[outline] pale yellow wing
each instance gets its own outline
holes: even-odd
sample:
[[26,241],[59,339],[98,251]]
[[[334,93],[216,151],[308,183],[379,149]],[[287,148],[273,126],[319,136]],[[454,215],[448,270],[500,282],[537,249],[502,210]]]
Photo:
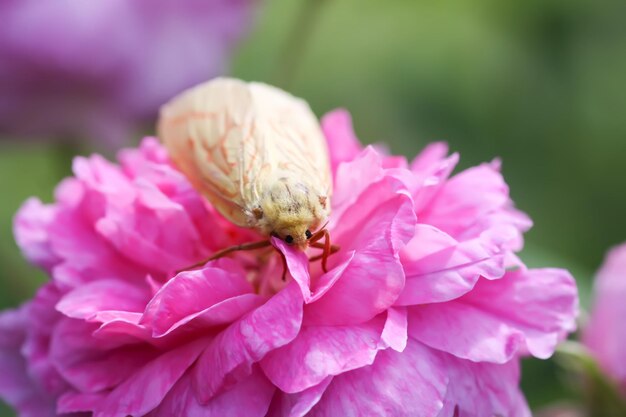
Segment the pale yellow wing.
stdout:
[[236,79],[219,78],[200,85],[183,93],[162,107],[157,131],[175,163],[199,191],[203,193],[222,214],[234,223],[243,226],[254,226],[254,216],[252,210],[274,181],[286,177],[294,179],[320,195],[330,195],[330,174],[328,152],[325,140],[315,117],[306,103],[276,88],[259,83],[246,83]]

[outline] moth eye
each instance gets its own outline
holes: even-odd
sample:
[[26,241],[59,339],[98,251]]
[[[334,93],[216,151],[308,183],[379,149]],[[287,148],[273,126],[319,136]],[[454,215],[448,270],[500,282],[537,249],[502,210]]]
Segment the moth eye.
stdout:
[[291,235],[287,235],[285,238],[285,242],[289,244],[293,243],[294,239]]
[[307,239],[310,239],[312,236],[312,234],[310,230],[306,230],[305,234]]

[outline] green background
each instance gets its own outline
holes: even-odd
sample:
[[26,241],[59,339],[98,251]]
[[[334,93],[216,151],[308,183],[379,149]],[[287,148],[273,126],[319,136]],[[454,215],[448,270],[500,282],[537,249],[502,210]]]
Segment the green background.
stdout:
[[[579,283],[583,307],[589,304],[591,280],[607,249],[626,240],[626,197],[624,182],[626,175],[626,2],[614,0],[471,0],[406,1],[330,0],[306,1],[274,0],[262,3],[256,26],[236,54],[232,74],[245,79],[271,82],[307,99],[318,115],[340,106],[351,110],[356,131],[363,142],[386,142],[393,152],[413,157],[427,142],[442,140],[461,153],[460,169],[499,157],[503,162],[503,171],[517,206],[531,216],[536,226],[528,233],[522,258],[530,265],[569,267]],[[23,262],[12,239],[11,223],[13,214],[28,196],[35,195],[49,202],[54,185],[69,172],[68,148],[49,142],[0,140],[0,307],[12,307],[29,298],[46,277]],[[524,366],[523,388],[532,406],[536,407],[572,394],[553,361],[528,360]],[[91,152],[87,141],[79,147],[81,153]]]

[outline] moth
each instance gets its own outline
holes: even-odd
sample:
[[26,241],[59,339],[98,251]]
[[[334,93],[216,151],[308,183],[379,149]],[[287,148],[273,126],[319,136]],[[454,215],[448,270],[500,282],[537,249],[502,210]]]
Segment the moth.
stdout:
[[236,225],[255,229],[265,236],[265,240],[225,248],[194,266],[239,250],[263,248],[270,245],[270,236],[275,236],[303,250],[310,246],[323,249],[322,255],[311,259],[321,259],[325,271],[328,256],[339,249],[331,241],[325,223],[329,215],[332,186],[328,149],[318,122],[307,103],[277,88],[264,84],[228,78],[217,78],[187,90],[162,106],[157,127],[158,135],[168,151],[175,165],[224,217]]

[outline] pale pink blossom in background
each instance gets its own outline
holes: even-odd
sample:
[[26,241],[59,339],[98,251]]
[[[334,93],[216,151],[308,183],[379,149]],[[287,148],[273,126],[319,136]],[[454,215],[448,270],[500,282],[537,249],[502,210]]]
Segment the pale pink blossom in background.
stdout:
[[619,384],[624,392],[626,392],[626,302],[626,243],[612,249],[607,255],[605,260],[596,277],[594,287],[594,297],[589,321],[584,329],[583,342],[591,351],[598,361],[603,370]]
[[559,341],[574,329],[578,295],[571,274],[561,269],[527,269],[515,254],[523,245],[522,235],[531,225],[529,218],[514,207],[496,161],[451,175],[459,157],[440,143],[430,145],[411,162],[361,146],[354,135],[348,113],[340,110],[327,115],[322,122],[331,152],[334,182],[330,233],[341,250],[330,258],[328,273],[323,273],[318,263],[309,264],[307,256],[274,239],[274,246],[286,255],[290,274],[284,283],[279,255],[271,251],[241,253],[180,274],[174,272],[228,245],[259,239],[252,231],[237,228],[219,216],[170,163],[165,151],[153,138],[146,138],[138,149],[123,150],[116,165],[96,156],[74,160],[74,175],[57,187],[54,204],[47,205],[34,198],[26,202],[15,219],[15,236],[26,257],[52,277],[31,302],[0,316],[0,395],[24,416],[43,417],[75,412],[100,417],[149,416],[418,416],[446,417],[531,416],[518,385],[520,356],[550,357]]
[[133,129],[141,128],[141,123],[153,124],[160,105],[181,91],[202,81],[227,72],[231,55],[238,41],[251,29],[255,0],[137,0],[73,1],[3,0],[0,4],[0,131],[3,138],[50,138],[60,140],[93,140],[115,145],[131,140]]

